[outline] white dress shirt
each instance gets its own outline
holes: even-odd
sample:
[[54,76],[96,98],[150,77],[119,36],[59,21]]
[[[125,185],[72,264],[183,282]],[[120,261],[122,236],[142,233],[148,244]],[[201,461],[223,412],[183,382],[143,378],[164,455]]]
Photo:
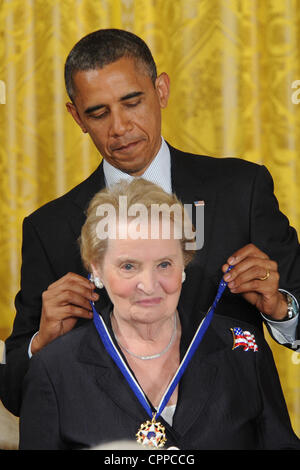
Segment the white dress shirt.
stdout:
[[[162,138],[161,146],[156,156],[144,173],[140,177],[157,185],[162,187],[164,191],[170,194],[172,192],[171,175],[171,160],[169,148],[164,139]],[[105,160],[103,160],[103,168],[106,187],[110,188],[121,180],[132,181],[134,177],[114,167]]]

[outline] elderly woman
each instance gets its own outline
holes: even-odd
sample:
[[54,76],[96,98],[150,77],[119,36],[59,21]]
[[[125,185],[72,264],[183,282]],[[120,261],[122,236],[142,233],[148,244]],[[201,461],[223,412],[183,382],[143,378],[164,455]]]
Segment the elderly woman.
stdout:
[[[96,286],[102,290],[101,298],[109,297],[110,301],[104,309],[98,304],[93,305],[93,319],[49,344],[33,357],[24,384],[24,395],[20,420],[20,449],[65,449],[86,448],[112,441],[136,440],[145,446],[186,449],[280,449],[299,448],[299,442],[292,430],[271,352],[259,331],[227,316],[214,314],[215,305],[226,285],[222,285],[214,304],[206,316],[198,312],[188,311],[180,295],[185,276],[185,266],[191,261],[193,254],[187,247],[187,241],[184,236],[186,219],[184,209],[175,196],[168,195],[161,189],[141,179],[99,192],[91,201],[80,239],[82,259]],[[151,213],[158,204],[162,212]],[[164,224],[170,220],[169,233]],[[180,215],[171,209],[180,207]],[[123,207],[126,195],[126,212]]]

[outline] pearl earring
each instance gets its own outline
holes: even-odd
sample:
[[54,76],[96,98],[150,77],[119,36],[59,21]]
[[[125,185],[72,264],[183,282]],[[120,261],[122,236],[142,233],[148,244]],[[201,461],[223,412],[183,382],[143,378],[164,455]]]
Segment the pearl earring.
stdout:
[[184,282],[186,278],[186,274],[184,270],[182,273],[182,284]]
[[102,289],[104,286],[99,277],[95,277],[94,279],[94,283],[97,288]]
[[99,277],[94,277],[93,274],[90,274],[90,281],[94,283],[97,288],[102,289],[104,286]]

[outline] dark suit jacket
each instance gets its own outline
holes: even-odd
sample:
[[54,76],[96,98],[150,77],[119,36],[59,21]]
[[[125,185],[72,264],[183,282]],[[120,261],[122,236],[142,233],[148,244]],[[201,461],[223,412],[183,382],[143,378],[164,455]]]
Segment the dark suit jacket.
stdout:
[[[223,315],[215,315],[213,320],[180,382],[178,400],[172,428],[160,416],[159,421],[166,426],[167,440],[166,447],[175,446],[181,449],[300,449],[299,441],[292,431],[271,352],[259,331],[250,325]],[[93,322],[89,322],[52,342],[32,358],[29,369],[24,381],[23,401],[20,420],[20,449],[72,449],[85,448],[117,440],[134,440],[140,425],[149,418],[104,347]],[[258,351],[243,351],[242,346],[232,351],[233,337],[230,328],[239,326],[255,335]],[[186,350],[187,340],[195,330],[188,311],[180,309],[182,332],[181,357]],[[101,312],[110,330],[109,309]]]
[[[265,167],[234,158],[223,159],[187,154],[170,147],[171,161],[172,188],[182,202],[188,204],[201,200],[205,201],[205,220],[204,247],[199,251],[187,270],[187,278],[183,286],[182,296],[190,311],[195,311],[194,306],[203,311],[207,310],[216,293],[216,287],[222,275],[221,266],[234,251],[251,242],[255,244],[279,263],[280,287],[285,288],[300,298],[300,252],[296,231],[289,226],[287,218],[279,211],[277,202],[274,196],[272,179]],[[27,350],[32,335],[38,330],[41,312],[41,294],[49,285],[69,272],[87,275],[82,265],[77,241],[85,218],[85,211],[93,195],[105,186],[102,163],[88,179],[65,195],[43,206],[24,220],[23,229],[21,288],[15,299],[16,315],[12,335],[6,340],[7,364],[0,368],[0,395],[5,406],[14,414],[19,415],[22,381],[29,364]],[[248,321],[261,327],[262,321],[259,312],[239,296],[226,293],[224,301],[229,302],[231,315]]]

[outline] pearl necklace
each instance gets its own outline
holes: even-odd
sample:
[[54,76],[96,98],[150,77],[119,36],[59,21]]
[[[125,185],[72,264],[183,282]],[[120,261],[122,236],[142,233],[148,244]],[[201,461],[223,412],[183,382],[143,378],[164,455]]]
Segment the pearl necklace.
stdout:
[[129,350],[123,345],[120,342],[116,334],[114,334],[117,342],[122,349],[123,349],[129,354],[134,357],[138,359],[145,360],[150,360],[158,358],[165,354],[169,349],[173,343],[175,339],[177,331],[177,324],[176,313],[175,311],[174,318],[174,325],[172,335],[170,341],[166,347],[159,353],[152,355],[146,356],[142,356],[135,354]]

